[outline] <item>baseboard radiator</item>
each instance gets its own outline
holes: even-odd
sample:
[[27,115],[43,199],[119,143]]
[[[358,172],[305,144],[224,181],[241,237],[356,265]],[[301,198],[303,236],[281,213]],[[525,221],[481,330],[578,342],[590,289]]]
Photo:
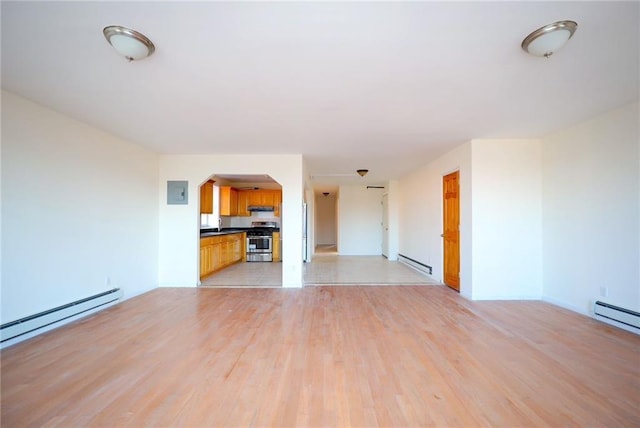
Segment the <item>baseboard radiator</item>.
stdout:
[[428,265],[422,263],[416,260],[410,258],[401,254],[398,254],[398,259],[399,261],[408,265],[424,273],[431,275],[432,273],[432,267]]
[[48,310],[10,322],[0,325],[0,343],[4,342],[35,331],[75,316],[109,304],[118,300],[122,297],[122,292],[120,288],[116,288],[111,290],[82,299]]
[[595,318],[602,321],[635,333],[640,334],[640,313],[599,301],[596,301],[594,307]]

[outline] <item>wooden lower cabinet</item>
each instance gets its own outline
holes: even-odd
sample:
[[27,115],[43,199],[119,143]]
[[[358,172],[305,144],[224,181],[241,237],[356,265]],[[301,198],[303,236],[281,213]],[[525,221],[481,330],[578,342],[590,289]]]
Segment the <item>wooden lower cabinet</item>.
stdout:
[[209,248],[201,246],[200,251],[200,278],[202,278],[210,269],[209,264],[208,262],[209,258],[207,254]]
[[279,262],[281,261],[281,257],[280,232],[273,232],[272,247],[272,261],[275,262]]
[[233,234],[205,237],[200,239],[200,277],[201,279],[236,262],[245,261],[246,233],[237,233]]

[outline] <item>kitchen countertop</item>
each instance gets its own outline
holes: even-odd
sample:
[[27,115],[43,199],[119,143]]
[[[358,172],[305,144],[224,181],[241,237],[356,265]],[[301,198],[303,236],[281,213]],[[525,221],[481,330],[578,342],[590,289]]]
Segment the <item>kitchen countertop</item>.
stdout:
[[201,238],[213,236],[219,236],[233,234],[242,233],[246,232],[246,229],[242,229],[238,228],[239,229],[224,229],[220,231],[211,230],[213,231],[211,231],[201,230],[200,236]]
[[[247,232],[249,230],[256,229],[254,228],[249,227],[245,228],[224,228],[220,230],[214,228],[210,229],[200,229],[200,237],[219,236],[231,234]],[[274,232],[280,232],[280,228],[270,228]]]

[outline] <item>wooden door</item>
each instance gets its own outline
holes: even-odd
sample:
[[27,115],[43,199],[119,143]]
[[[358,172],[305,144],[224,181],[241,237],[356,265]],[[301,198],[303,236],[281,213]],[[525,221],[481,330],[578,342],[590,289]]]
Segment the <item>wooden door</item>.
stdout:
[[443,176],[443,233],[444,271],[444,283],[448,286],[458,291],[460,287],[459,273],[460,269],[460,251],[459,228],[460,211],[459,206],[459,171]]

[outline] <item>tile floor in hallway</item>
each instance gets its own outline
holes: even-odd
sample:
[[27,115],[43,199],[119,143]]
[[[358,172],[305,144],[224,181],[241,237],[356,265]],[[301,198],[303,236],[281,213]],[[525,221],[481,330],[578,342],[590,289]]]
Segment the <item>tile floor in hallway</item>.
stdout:
[[334,253],[316,254],[311,263],[304,264],[304,277],[305,285],[430,285],[440,284],[432,278],[396,261],[390,261],[382,256],[339,256]]
[[[390,261],[381,256],[339,256],[333,251],[321,248],[315,255],[312,262],[303,264],[305,285],[438,285],[439,283],[432,278],[396,261]],[[202,280],[201,286],[210,287],[280,287],[282,283],[282,263],[268,263],[254,262],[252,263],[239,263],[231,266]]]

